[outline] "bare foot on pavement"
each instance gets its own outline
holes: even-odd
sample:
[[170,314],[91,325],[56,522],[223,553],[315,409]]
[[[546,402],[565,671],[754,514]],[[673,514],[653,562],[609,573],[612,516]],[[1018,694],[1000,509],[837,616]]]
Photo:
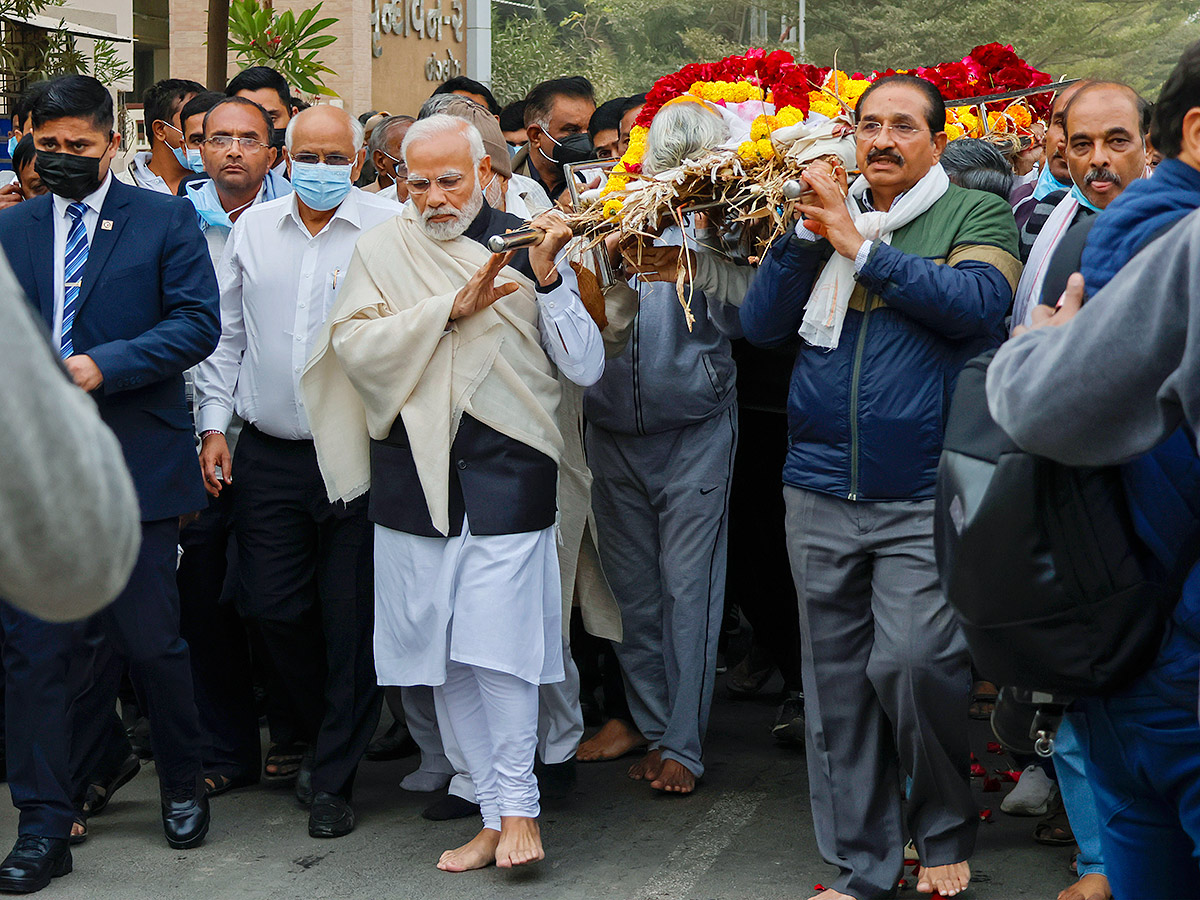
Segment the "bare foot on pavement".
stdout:
[[1105,875],[1098,873],[1090,873],[1083,876],[1074,884],[1062,891],[1058,896],[1057,900],[1112,900],[1112,892],[1108,881]]
[[968,862],[965,861],[947,865],[923,867],[919,870],[917,890],[923,893],[937,893],[944,897],[952,897],[963,891],[968,887],[971,875]]
[[633,764],[628,771],[628,777],[634,780],[644,780],[653,781],[657,779],[663,766],[660,749],[650,750],[639,762]]
[[668,793],[688,794],[694,791],[696,783],[695,775],[685,766],[674,760],[668,759],[663,761],[657,777],[652,780],[651,788]]
[[440,870],[451,872],[460,872],[487,867],[497,860],[497,845],[502,834],[494,829],[484,828],[468,843],[458,848],[444,852],[436,865]]
[[499,842],[495,850],[495,859],[498,867],[507,868],[524,865],[542,860],[545,856],[541,840],[539,827],[536,819],[527,817],[511,816],[502,816]]
[[826,889],[820,893],[807,899],[809,900],[856,900],[856,898],[832,889]]
[[648,741],[629,723],[620,719],[609,719],[594,736],[580,744],[576,756],[579,761],[584,762],[614,760],[646,745]]

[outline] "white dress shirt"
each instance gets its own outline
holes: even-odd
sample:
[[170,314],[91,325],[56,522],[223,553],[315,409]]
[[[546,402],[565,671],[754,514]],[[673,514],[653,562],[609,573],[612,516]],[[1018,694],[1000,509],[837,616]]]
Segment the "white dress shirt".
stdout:
[[[599,380],[604,370],[604,346],[599,330],[581,301],[576,273],[569,264],[565,250],[557,260],[556,269],[562,281],[549,291],[537,290],[540,342],[549,357],[568,380],[583,387],[591,386]],[[497,284],[503,283],[503,275],[497,278]]]
[[[55,194],[52,198],[53,207],[54,247],[54,322],[52,331],[53,347],[61,348],[65,298],[65,253],[72,220],[68,210],[73,201]],[[92,249],[101,210],[113,178],[111,170],[98,189],[81,200],[87,207],[82,219],[88,236],[89,255]]]
[[353,187],[323,230],[312,236],[301,220],[294,194],[250,207],[236,221],[217,269],[221,298],[222,335],[216,351],[198,367],[195,380],[197,431],[227,430],[234,412],[272,437],[302,441],[312,437],[299,386],[301,374],[344,279],[358,237],[400,213],[399,205]]
[[376,192],[376,196],[399,203],[397,184],[394,180],[392,184]]

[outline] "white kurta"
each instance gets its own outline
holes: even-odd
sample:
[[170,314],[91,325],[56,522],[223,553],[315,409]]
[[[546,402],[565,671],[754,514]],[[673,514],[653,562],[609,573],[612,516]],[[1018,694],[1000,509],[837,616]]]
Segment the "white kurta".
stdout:
[[470,534],[466,520],[461,535],[449,538],[416,536],[375,525],[375,579],[376,587],[374,648],[378,681],[382,685],[442,685],[446,680],[446,659],[510,674],[532,684],[559,682],[564,678],[561,631],[561,585],[554,527],[527,533],[479,536]]

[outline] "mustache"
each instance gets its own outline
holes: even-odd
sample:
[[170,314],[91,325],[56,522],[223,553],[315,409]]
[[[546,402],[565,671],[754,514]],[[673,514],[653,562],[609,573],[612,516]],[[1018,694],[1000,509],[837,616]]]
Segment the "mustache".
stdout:
[[891,148],[874,148],[868,152],[867,159],[868,165],[879,159],[886,159],[892,161],[898,166],[904,166],[904,159],[898,152]]
[[1089,185],[1098,181],[1109,182],[1119,187],[1122,183],[1120,176],[1111,170],[1107,169],[1092,169],[1085,175],[1085,184]]

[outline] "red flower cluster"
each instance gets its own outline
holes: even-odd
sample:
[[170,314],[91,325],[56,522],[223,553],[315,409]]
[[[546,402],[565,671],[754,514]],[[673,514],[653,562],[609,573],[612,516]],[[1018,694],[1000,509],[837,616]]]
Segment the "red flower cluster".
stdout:
[[[763,48],[752,48],[743,56],[730,56],[715,63],[691,64],[658,80],[650,91],[636,124],[648,127],[655,114],[666,102],[685,93],[695,82],[748,81],[772,94],[775,107],[793,106],[807,113],[809,92],[820,87],[831,69],[796,62],[790,53],[781,49],[767,53]],[[1049,84],[1052,76],[1034,68],[1017,56],[1012,46],[992,43],[977,47],[961,60],[930,67],[919,67],[911,72],[933,83],[946,100],[955,100]],[[1027,101],[1042,118],[1048,116],[1051,99],[1049,94],[1031,96]],[[867,76],[871,81],[897,72],[890,68]]]
[[[958,100],[989,94],[1019,90],[1051,83],[1051,76],[1032,67],[1018,56],[1011,45],[993,43],[976,47],[962,60],[927,68],[919,67],[914,73],[936,85],[946,100]],[[1044,94],[1031,96],[1027,102],[1043,117],[1048,115],[1051,97]]]

